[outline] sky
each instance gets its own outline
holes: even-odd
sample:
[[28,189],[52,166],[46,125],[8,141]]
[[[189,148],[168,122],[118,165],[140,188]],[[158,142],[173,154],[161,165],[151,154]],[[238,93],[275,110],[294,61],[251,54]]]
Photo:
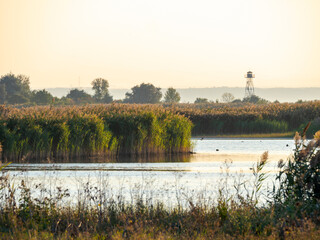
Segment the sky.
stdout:
[[150,0],[4,0],[0,0],[0,76],[10,72],[29,76],[32,89],[59,87],[89,87],[92,80],[99,77],[107,79],[111,88],[130,88],[143,82],[150,83],[162,88],[172,87],[176,88],[207,87],[245,87],[245,73],[250,70],[256,74],[254,85],[261,88],[282,87],[320,87],[320,0],[314,0]]

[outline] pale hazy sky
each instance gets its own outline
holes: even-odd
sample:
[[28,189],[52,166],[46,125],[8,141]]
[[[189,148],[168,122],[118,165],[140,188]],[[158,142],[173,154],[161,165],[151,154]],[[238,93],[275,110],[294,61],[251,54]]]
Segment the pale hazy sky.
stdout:
[[130,88],[143,82],[150,83],[163,88],[169,87],[182,88],[194,87],[245,86],[244,74],[250,69],[256,74],[255,87],[320,87],[320,0],[152,0],[0,0],[0,76],[10,72],[17,74],[24,74],[30,77],[32,88],[67,87],[78,87],[80,82],[81,87],[87,87],[94,78],[101,77],[109,80],[110,88]]

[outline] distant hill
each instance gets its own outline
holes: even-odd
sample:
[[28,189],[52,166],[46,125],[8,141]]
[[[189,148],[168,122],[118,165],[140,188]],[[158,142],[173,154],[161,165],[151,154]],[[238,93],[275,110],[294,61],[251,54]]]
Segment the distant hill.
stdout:
[[[295,102],[299,100],[320,100],[320,88],[256,88],[255,91],[256,95],[270,101],[274,101],[277,100],[281,102]],[[228,92],[233,94],[237,98],[242,99],[244,96],[244,88],[236,87],[217,87],[215,88],[191,88],[177,89],[181,96],[181,102],[193,102],[199,97],[214,101],[217,99],[221,102],[221,97],[223,93]],[[45,89],[53,95],[60,98],[67,95],[71,88],[49,88]],[[116,99],[125,99],[125,93],[130,91],[130,89],[110,89],[110,94]],[[80,88],[89,93],[93,94],[92,88]],[[166,89],[162,89],[163,93],[165,93]]]

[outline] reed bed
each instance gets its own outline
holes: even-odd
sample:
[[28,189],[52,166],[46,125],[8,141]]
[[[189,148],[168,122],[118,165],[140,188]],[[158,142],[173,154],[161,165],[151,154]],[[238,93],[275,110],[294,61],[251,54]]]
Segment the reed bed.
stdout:
[[301,103],[273,103],[260,105],[248,104],[195,104],[145,105],[123,104],[95,105],[72,107],[32,107],[19,109],[10,107],[0,106],[0,144],[3,150],[1,156],[3,161],[29,161],[50,160],[71,161],[71,159],[104,157],[106,156],[117,157],[121,155],[140,156],[148,156],[158,154],[188,153],[191,149],[190,142],[191,133],[195,136],[223,136],[227,135],[236,136],[260,135],[265,136],[287,136],[304,127],[308,121],[313,121],[306,135],[311,138],[320,126],[320,100]]
[[192,134],[197,136],[204,135],[210,136],[219,135],[238,135],[245,134],[278,133],[283,133],[294,132],[300,130],[310,121],[314,121],[310,129],[307,133],[308,137],[312,138],[313,134],[318,130],[320,126],[319,122],[320,116],[320,101],[308,101],[310,102],[296,103],[271,103],[258,105],[249,103],[219,104],[215,103],[201,104],[186,104],[164,105],[172,110],[186,116],[193,122],[194,126]]
[[117,157],[121,155],[140,156],[148,156],[158,154],[181,154],[190,152],[191,145],[190,141],[192,124],[186,117],[163,108],[159,106],[127,105],[113,104],[115,105],[91,105],[79,107],[32,107],[20,109],[0,106],[0,143],[2,147],[2,160],[18,162],[30,161],[57,160],[67,160],[83,158],[89,158],[93,156],[106,156]]

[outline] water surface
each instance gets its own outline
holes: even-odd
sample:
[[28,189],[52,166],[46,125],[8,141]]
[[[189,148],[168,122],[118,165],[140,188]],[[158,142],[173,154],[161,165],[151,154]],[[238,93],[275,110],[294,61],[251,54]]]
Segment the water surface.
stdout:
[[126,199],[131,199],[138,194],[142,196],[164,201],[170,205],[174,205],[182,199],[185,203],[192,197],[202,196],[206,199],[216,198],[219,189],[229,189],[233,191],[236,184],[242,182],[247,183],[247,189],[251,189],[254,179],[252,169],[262,153],[268,151],[270,156],[268,164],[263,171],[269,175],[263,188],[264,193],[273,187],[277,166],[277,162],[280,158],[285,159],[290,155],[294,146],[294,141],[290,139],[218,139],[212,138],[198,139],[193,140],[195,154],[187,157],[180,161],[175,158],[160,159],[159,162],[149,162],[135,163],[131,162],[109,163],[76,163],[12,164],[7,168],[12,178],[17,183],[23,179],[28,181],[31,187],[40,183],[51,189],[56,186],[61,186],[68,189],[75,196],[83,186],[102,186],[112,196],[121,193]]

